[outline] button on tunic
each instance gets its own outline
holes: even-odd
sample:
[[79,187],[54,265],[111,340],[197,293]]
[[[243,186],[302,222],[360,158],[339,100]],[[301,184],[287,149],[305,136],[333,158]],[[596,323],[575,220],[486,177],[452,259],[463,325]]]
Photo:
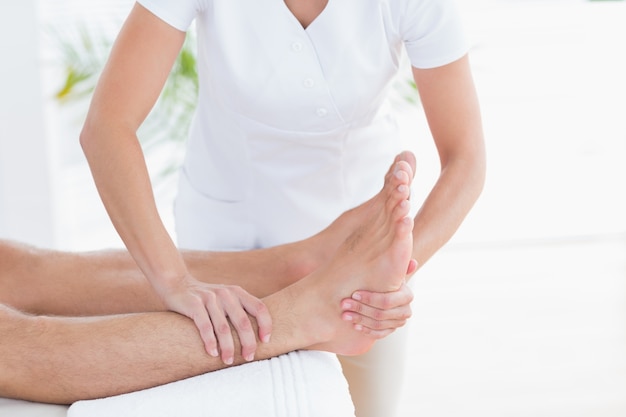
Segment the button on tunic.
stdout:
[[139,0],[141,4],[164,21],[180,30],[187,30],[195,18],[198,36],[199,101],[192,126],[176,205],[178,238],[181,246],[202,249],[243,249],[274,245],[303,238],[319,231],[342,212],[373,196],[381,187],[384,174],[400,147],[397,126],[387,105],[389,88],[398,69],[403,46],[413,66],[425,68],[443,65],[459,58],[467,52],[467,46],[460,30],[456,13],[447,0],[329,0],[325,10],[304,30],[282,0]]

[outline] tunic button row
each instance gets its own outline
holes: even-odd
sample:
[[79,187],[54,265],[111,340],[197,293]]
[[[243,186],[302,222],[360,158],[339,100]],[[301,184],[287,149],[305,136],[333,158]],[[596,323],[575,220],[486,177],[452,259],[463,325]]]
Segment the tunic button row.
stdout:
[[[314,79],[310,78],[305,78],[303,81],[303,86],[308,89],[315,87],[315,83]],[[324,107],[320,107],[316,109],[316,115],[321,118],[325,118],[328,114],[328,110]],[[291,48],[294,53],[298,53],[302,51],[303,47],[302,43],[298,42],[291,43]]]

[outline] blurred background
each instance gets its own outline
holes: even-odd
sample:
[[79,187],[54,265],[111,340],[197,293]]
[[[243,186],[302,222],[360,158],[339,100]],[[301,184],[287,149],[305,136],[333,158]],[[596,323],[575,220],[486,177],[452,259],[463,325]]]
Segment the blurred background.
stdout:
[[[482,108],[488,153],[488,178],[483,195],[456,235],[413,279],[415,295],[405,386],[400,406],[403,416],[500,416],[626,417],[626,1],[554,0],[458,0],[472,47],[471,59]],[[132,0],[23,0],[0,5],[0,237],[66,250],[86,250],[122,246],[100,202],[77,140],[93,83],[118,28],[132,5]],[[172,231],[171,207],[189,102],[193,102],[193,56],[181,60],[174,74],[179,85],[163,97],[161,105],[142,135],[162,217]],[[418,159],[416,201],[423,197],[438,175],[437,159],[421,110],[403,73],[398,79],[397,104],[408,147],[416,152]],[[171,107],[172,102],[184,102],[184,107]]]

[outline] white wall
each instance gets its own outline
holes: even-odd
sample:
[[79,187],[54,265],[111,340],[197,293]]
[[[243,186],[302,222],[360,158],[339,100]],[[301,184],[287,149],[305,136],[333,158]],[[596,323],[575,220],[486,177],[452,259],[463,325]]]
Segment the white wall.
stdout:
[[2,54],[0,65],[0,238],[16,239],[39,245],[52,246],[55,240],[52,195],[52,179],[44,119],[39,42],[40,30],[38,26],[36,0],[0,1],[0,50]]

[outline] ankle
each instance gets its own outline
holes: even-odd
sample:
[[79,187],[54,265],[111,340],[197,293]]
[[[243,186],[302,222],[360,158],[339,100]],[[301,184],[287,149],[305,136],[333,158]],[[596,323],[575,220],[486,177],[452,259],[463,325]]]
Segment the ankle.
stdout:
[[307,239],[283,246],[287,252],[285,255],[286,263],[286,275],[290,280],[289,284],[294,283],[307,276],[313,272],[326,262],[327,258],[323,250],[323,242],[320,242],[319,235],[316,235]]

